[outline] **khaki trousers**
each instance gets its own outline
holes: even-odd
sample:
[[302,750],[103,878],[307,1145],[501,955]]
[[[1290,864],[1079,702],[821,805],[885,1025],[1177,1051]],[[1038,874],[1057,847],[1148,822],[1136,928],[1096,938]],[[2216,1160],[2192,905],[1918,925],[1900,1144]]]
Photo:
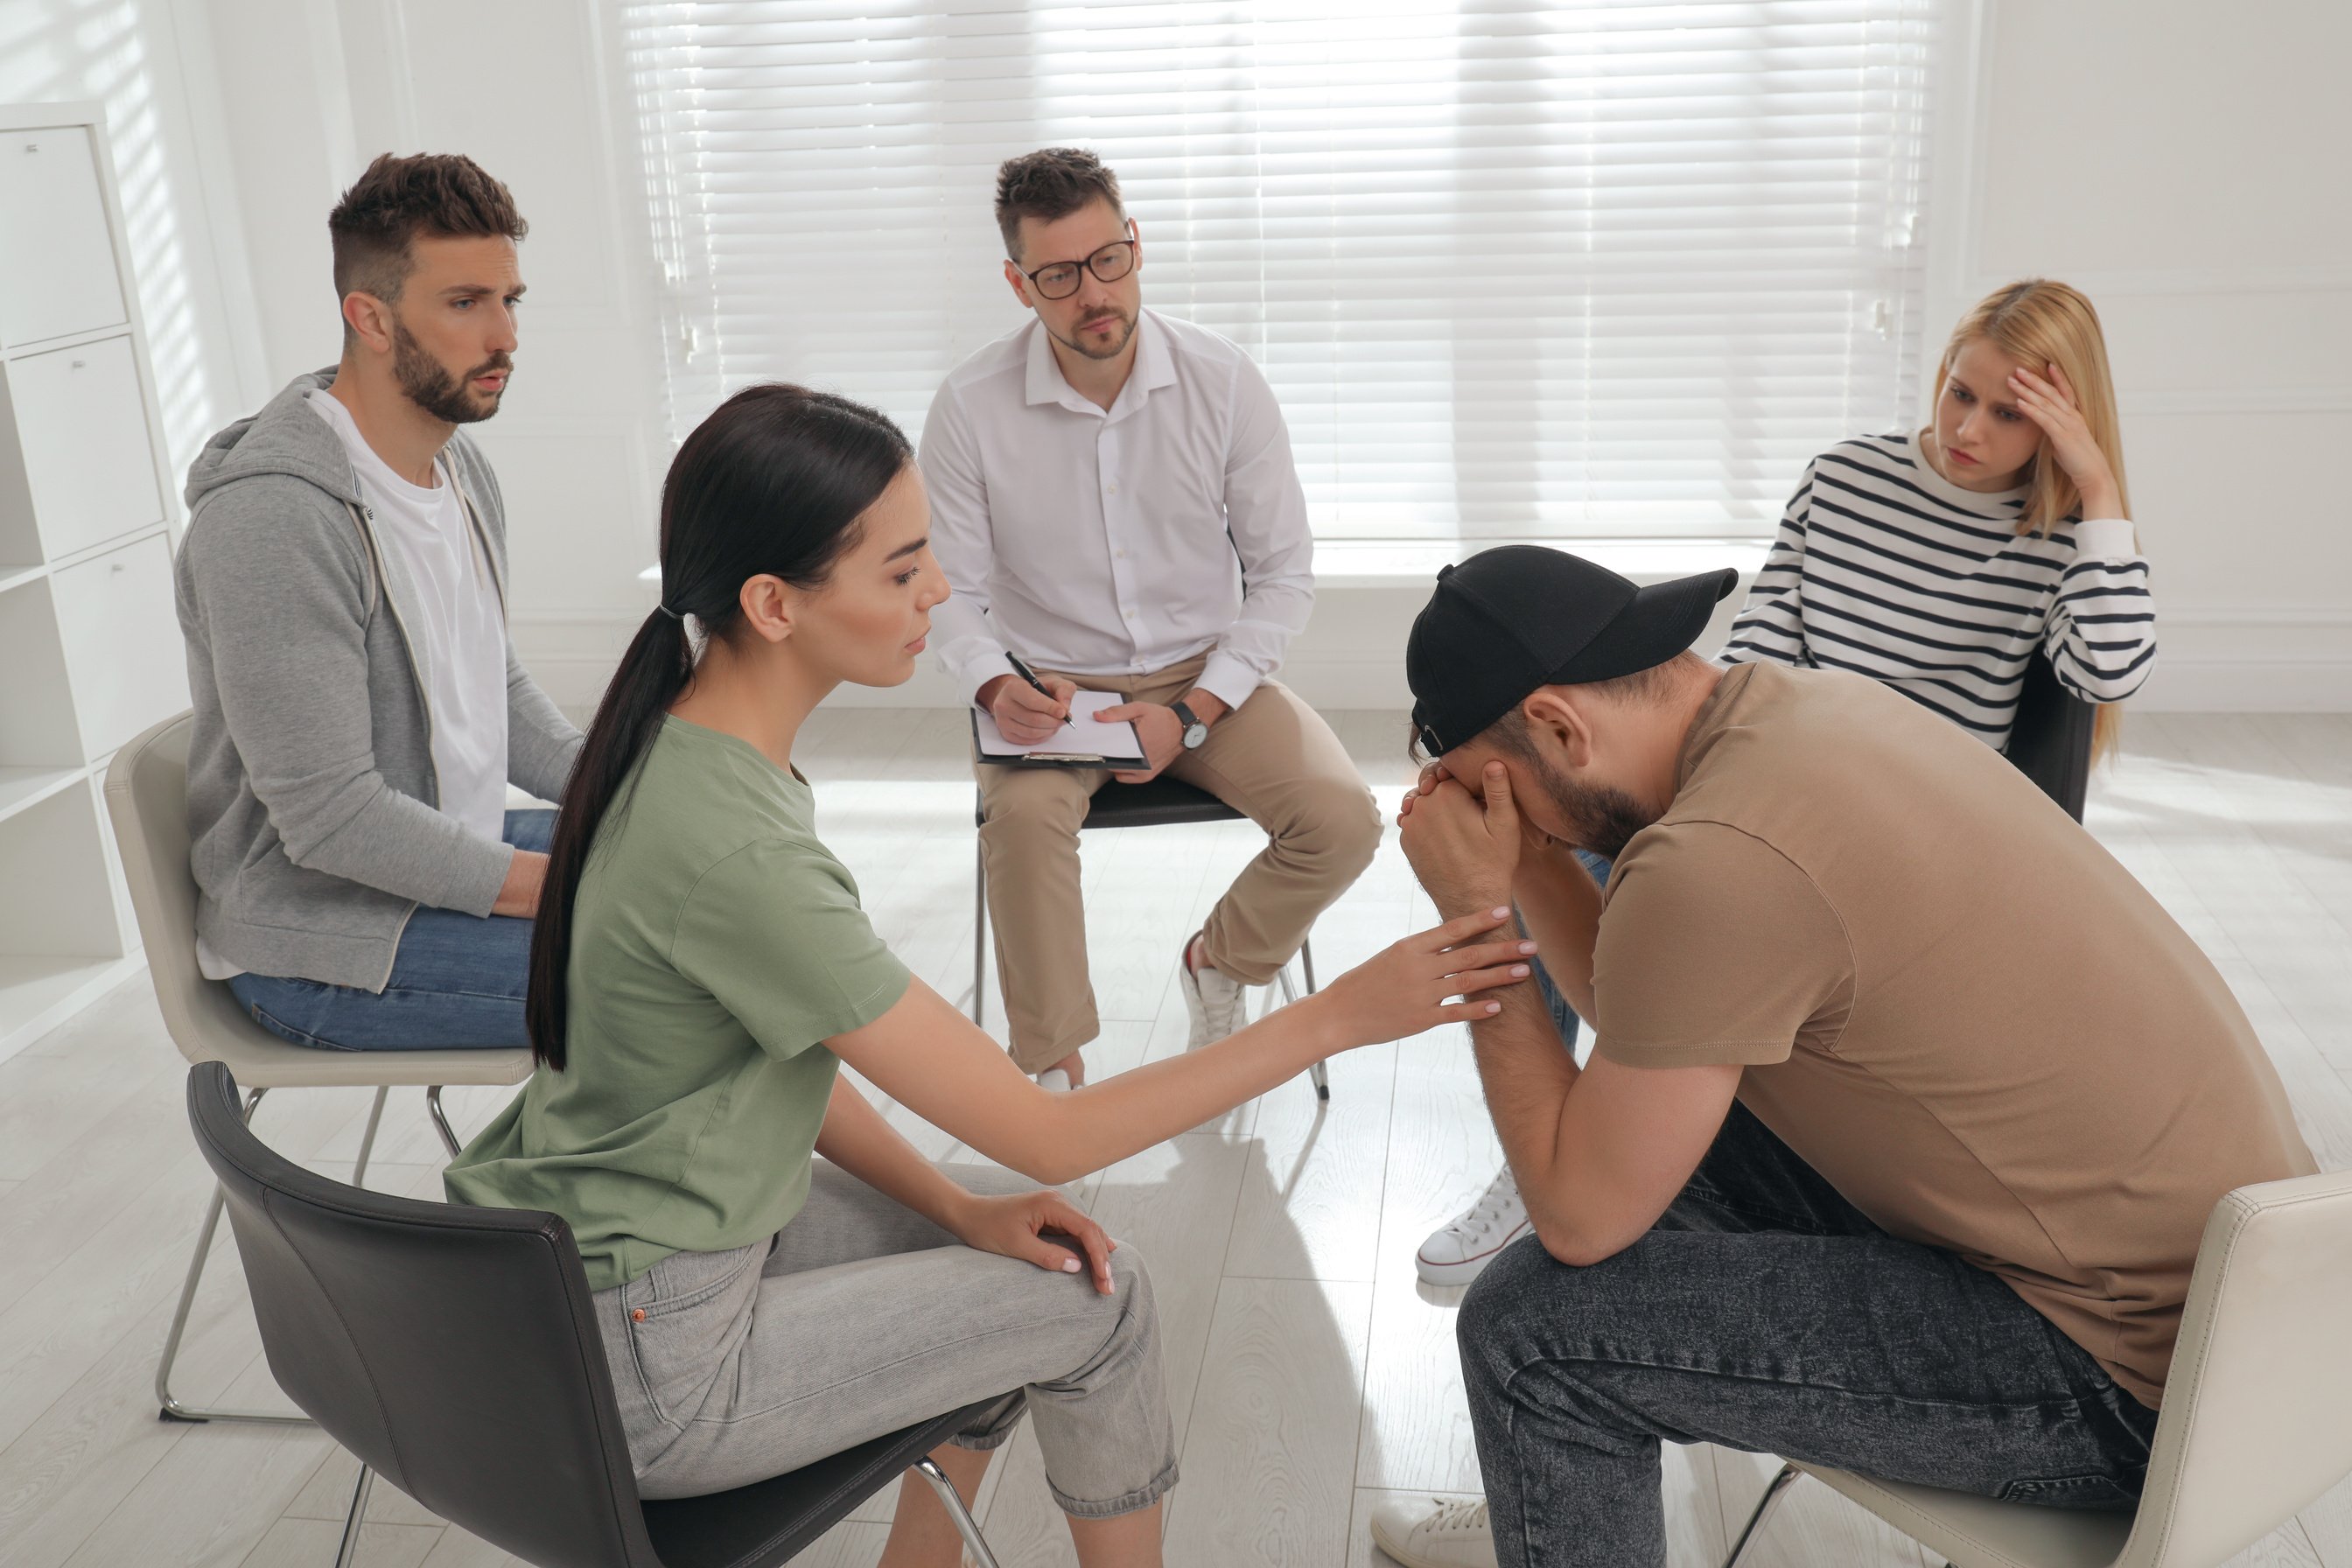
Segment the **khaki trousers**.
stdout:
[[[1370,866],[1382,826],[1369,791],[1335,734],[1316,712],[1280,684],[1269,679],[1213,728],[1201,749],[1178,754],[1165,773],[1213,795],[1265,829],[1270,841],[1209,912],[1204,938],[1207,961],[1235,981],[1265,985],[1297,952],[1314,921]],[[1097,1037],[1100,1026],[1087,961],[1077,836],[1092,794],[1111,778],[1108,769],[1012,767],[974,763],[985,822],[979,831],[1000,986],[1009,1017],[1011,1054],[1024,1072],[1041,1071]],[[1193,688],[1206,662],[1205,654],[1148,675],[1099,676],[1056,672],[1086,690],[1123,692],[1130,700],[1169,704]],[[1122,896],[1153,898],[1157,889],[1136,888]]]

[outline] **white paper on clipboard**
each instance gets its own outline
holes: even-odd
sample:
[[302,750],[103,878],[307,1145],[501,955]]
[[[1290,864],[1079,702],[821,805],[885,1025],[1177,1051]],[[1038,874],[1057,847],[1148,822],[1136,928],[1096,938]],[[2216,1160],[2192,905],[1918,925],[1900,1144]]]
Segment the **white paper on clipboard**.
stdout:
[[1097,755],[1108,762],[1143,762],[1144,755],[1139,735],[1131,723],[1124,721],[1101,722],[1092,717],[1101,710],[1123,704],[1127,700],[1118,693],[1079,690],[1073,699],[1071,714],[1052,736],[1034,743],[1015,743],[1004,736],[989,712],[974,708],[973,721],[982,757],[1025,756],[1038,753]]

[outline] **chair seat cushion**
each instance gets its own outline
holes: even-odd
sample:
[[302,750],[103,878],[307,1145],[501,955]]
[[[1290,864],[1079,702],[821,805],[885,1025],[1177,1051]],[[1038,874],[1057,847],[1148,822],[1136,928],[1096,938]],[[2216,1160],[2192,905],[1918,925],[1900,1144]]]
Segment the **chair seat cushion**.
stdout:
[[1083,826],[1088,829],[1147,826],[1240,820],[1244,815],[1209,793],[1165,775],[1141,784],[1107,784],[1093,795]]
[[2131,1531],[2133,1514],[2042,1508],[1934,1488],[1870,1479],[1826,1468],[1798,1467],[1959,1568],[2107,1568],[2122,1552]]
[[1004,1402],[1001,1397],[950,1413],[826,1458],[790,1473],[723,1492],[691,1498],[646,1501],[642,1505],[646,1529],[666,1568],[763,1568],[790,1560],[910,1465],[959,1432],[975,1426]]

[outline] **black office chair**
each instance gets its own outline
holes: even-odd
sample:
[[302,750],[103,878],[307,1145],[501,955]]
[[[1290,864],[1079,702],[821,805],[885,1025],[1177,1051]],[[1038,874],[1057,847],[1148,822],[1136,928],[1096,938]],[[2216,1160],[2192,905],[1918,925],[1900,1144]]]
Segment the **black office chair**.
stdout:
[[764,1568],[789,1561],[901,1471],[915,1468],[937,1490],[982,1568],[997,1563],[929,1450],[1003,1405],[1011,1394],[957,1410],[765,1481],[706,1497],[644,1502],[637,1491],[583,1266],[565,1222],[548,1213],[434,1204],[353,1188],[294,1165],[253,1137],[230,1070],[216,1061],[191,1068],[187,1106],[198,1145],[221,1183],[271,1373],[281,1389],[362,1464],[336,1564],[350,1565],[373,1477],[379,1473],[442,1518],[542,1568]]
[[2026,668],[2017,711],[2006,752],[2011,763],[2080,823],[2084,811],[2097,707],[2072,694],[2060,684],[2046,655],[2036,651]]
[[[1247,820],[1246,816],[1208,792],[1163,774],[1139,785],[1108,782],[1093,795],[1080,831]],[[976,1024],[982,1022],[989,920],[986,905],[985,856],[975,843],[975,927],[971,1017]],[[1307,994],[1316,991],[1310,937],[1304,939],[1298,954]],[[1319,1100],[1329,1100],[1327,1065],[1319,1060],[1308,1071]],[[1300,994],[1285,965],[1275,979],[1286,1002],[1295,1002]],[[986,817],[976,789],[974,817],[976,828],[985,825]]]

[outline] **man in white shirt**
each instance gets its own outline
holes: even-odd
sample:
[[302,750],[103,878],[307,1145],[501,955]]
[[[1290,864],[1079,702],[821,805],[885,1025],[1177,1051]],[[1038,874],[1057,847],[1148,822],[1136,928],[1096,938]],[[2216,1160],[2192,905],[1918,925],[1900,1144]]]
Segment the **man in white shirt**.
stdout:
[[[1311,535],[1281,413],[1265,376],[1236,346],[1209,331],[1140,309],[1140,235],[1124,212],[1115,174],[1088,152],[1049,148],[1003,163],[995,197],[1008,284],[1036,319],[974,355],[948,377],[929,408],[919,458],[933,506],[932,545],[955,593],[933,612],[942,665],[1013,742],[1045,740],[1081,689],[1126,696],[1100,717],[1136,724],[1148,766],[1129,772],[979,765],[990,910],[1014,1060],[1052,1085],[1084,1081],[1080,1050],[1099,1030],[1087,964],[1076,839],[1091,795],[1108,779],[1139,784],[1163,772],[1213,794],[1265,827],[1271,837],[1176,956],[1195,1047],[1233,1032],[1244,985],[1267,984],[1300,946],[1313,921],[1369,865],[1382,829],[1368,792],[1338,739],[1315,711],[1271,678],[1312,606]],[[1015,674],[1008,653],[1039,670],[1045,695]]]

